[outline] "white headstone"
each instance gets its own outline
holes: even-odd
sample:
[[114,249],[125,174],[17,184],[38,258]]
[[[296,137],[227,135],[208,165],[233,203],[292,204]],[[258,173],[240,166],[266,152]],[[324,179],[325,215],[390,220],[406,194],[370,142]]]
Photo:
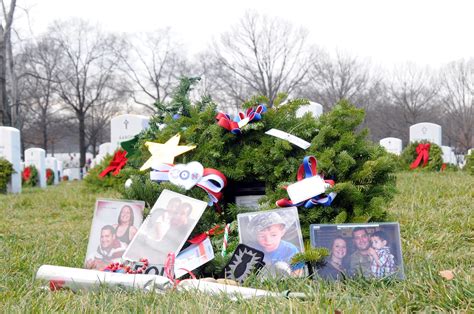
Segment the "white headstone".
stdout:
[[7,191],[13,193],[21,193],[21,153],[20,130],[10,127],[5,127],[1,126],[0,129],[0,156],[12,163],[15,173],[12,174],[11,179],[7,187]]
[[388,152],[398,155],[400,155],[402,151],[402,140],[398,138],[391,137],[387,137],[387,138],[382,139],[379,141],[380,145],[384,147]]
[[433,123],[429,123],[423,122],[425,123],[420,123],[410,126],[410,142],[420,141],[425,140],[436,144],[441,147],[442,143],[442,130],[441,126]]
[[64,176],[68,176],[68,180],[70,181],[75,180],[80,180],[80,168],[68,168],[63,170]]
[[451,147],[447,146],[441,146],[441,147],[443,154],[442,159],[443,157],[443,162],[449,164],[457,164],[456,158],[454,153]]
[[145,116],[139,115],[128,114],[124,114],[111,119],[111,142],[114,148],[114,149],[119,146],[120,142],[125,141],[131,139],[149,126],[149,118]]
[[54,157],[46,157],[46,161],[45,159],[46,164],[46,168],[51,168],[49,169],[53,170],[54,176],[54,183],[56,186],[59,182],[58,165],[58,160]]
[[26,150],[25,151],[24,155],[25,161],[25,166],[29,166],[31,165],[35,166],[38,172],[39,186],[43,188],[46,188],[46,169],[45,158],[46,154],[44,149],[38,148],[31,148]]
[[104,156],[108,154],[113,155],[115,151],[115,147],[109,142],[107,142],[100,145],[99,146],[99,151],[98,155],[102,155]]
[[304,105],[299,108],[298,109],[296,112],[296,117],[301,118],[304,114],[308,112],[312,114],[314,118],[318,118],[319,116],[323,114],[323,107],[322,105],[315,102],[313,102],[309,101],[311,102],[307,105]]
[[62,180],[63,172],[63,161],[59,160],[58,161],[58,177],[60,181]]
[[472,148],[468,150],[467,155],[468,156],[473,152],[474,148]]

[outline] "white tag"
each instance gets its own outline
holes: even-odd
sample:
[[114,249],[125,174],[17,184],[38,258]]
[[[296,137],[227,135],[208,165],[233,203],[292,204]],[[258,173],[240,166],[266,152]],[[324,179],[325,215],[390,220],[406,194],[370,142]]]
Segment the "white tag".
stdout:
[[276,129],[271,129],[264,133],[274,136],[281,139],[286,140],[295,145],[305,150],[311,146],[312,145],[308,142],[300,138],[280,130]]
[[312,177],[304,179],[288,186],[287,191],[290,198],[293,203],[296,204],[321,194],[325,192],[328,184],[319,176],[317,175]]

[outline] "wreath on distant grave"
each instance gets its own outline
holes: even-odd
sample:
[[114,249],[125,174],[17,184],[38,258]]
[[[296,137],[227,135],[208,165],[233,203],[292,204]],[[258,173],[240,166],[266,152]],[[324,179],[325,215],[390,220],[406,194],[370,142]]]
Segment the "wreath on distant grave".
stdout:
[[53,170],[54,169],[48,168],[47,167],[46,172],[47,185],[53,185],[54,183],[55,178],[55,174]]
[[15,171],[14,171],[12,163],[11,163],[7,160],[3,158],[0,158],[0,193],[6,193],[7,189],[7,186],[10,180],[12,175]]
[[403,168],[405,171],[410,169],[418,171],[440,171],[443,165],[442,151],[441,147],[434,143],[426,141],[415,142],[411,143],[403,150],[401,157]]
[[38,171],[36,167],[32,165],[25,167],[23,171],[22,172],[22,185],[25,186],[33,187],[38,185],[39,178]]

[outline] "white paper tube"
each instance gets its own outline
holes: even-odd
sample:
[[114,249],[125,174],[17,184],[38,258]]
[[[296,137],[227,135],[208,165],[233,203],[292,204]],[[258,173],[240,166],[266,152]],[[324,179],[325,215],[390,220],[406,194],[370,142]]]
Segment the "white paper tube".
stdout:
[[54,281],[60,287],[68,288],[75,291],[80,289],[91,290],[97,289],[101,286],[113,287],[134,290],[134,289],[148,291],[163,291],[172,287],[172,284],[168,278],[156,275],[136,274],[138,275],[120,273],[106,272],[94,270],[47,265],[43,265],[38,270],[36,274],[36,280]]
[[284,296],[280,293],[276,293],[264,290],[222,284],[192,279],[181,281],[178,286],[178,290],[185,290],[190,291],[197,290],[204,293],[212,295],[218,295],[227,294],[233,301],[239,298],[243,298],[266,297],[270,296],[273,297],[280,297]]

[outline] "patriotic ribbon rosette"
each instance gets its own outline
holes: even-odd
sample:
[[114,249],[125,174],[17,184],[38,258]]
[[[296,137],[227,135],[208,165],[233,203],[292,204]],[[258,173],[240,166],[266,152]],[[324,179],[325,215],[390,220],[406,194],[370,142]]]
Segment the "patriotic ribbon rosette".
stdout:
[[262,119],[262,114],[267,111],[266,105],[260,104],[254,109],[253,107],[249,108],[244,112],[239,112],[237,116],[232,120],[229,114],[221,112],[217,114],[216,118],[218,125],[219,125],[234,134],[241,134],[241,129],[249,123],[258,121]]
[[150,173],[150,179],[153,181],[169,181],[174,184],[182,187],[188,190],[195,186],[199,187],[206,191],[210,200],[209,205],[217,205],[218,201],[223,197],[223,193],[221,191],[227,184],[227,180],[223,173],[213,168],[205,168],[198,162],[195,161],[190,163],[173,165],[174,164],[163,163],[152,166],[152,170]]
[[330,192],[329,194],[325,194],[326,189],[334,186],[334,180],[326,180],[317,174],[317,159],[313,156],[306,156],[303,161],[303,163],[299,166],[297,176],[297,182],[285,188],[290,196],[291,200],[286,198],[278,200],[275,204],[280,207],[303,206],[306,208],[311,208],[317,205],[330,206],[337,194],[334,192]]

